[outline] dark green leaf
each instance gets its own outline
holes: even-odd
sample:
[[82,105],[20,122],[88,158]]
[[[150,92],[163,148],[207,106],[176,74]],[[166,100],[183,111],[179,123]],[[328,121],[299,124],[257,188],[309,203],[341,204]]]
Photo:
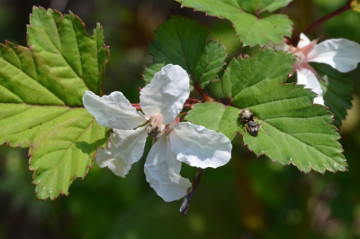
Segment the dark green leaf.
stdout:
[[224,61],[226,57],[226,54],[223,46],[217,43],[211,42],[207,43],[208,32],[206,28],[195,21],[181,17],[172,17],[169,21],[161,25],[155,32],[155,36],[156,40],[152,41],[150,45],[150,52],[154,58],[154,62],[156,66],[150,66],[150,69],[145,71],[145,80],[148,81],[152,78],[154,70],[159,70],[160,65],[171,64],[177,64],[184,68],[189,74],[192,80],[193,84],[197,84],[203,87],[212,81],[217,79],[217,74],[225,64]]
[[203,11],[210,15],[227,19],[233,23],[235,28],[244,44],[247,45],[253,46],[258,44],[262,46],[269,42],[280,43],[284,36],[290,36],[292,31],[292,23],[286,15],[278,14],[274,14],[261,18],[257,16],[247,13],[246,10],[252,12],[259,10],[262,11],[272,11],[278,8],[286,5],[288,1],[281,0],[279,1],[262,1],[262,2],[235,0],[175,0],[182,4],[182,6],[190,7],[200,11]]
[[352,98],[351,94],[353,90],[353,83],[351,79],[347,74],[341,73],[326,64],[312,63],[318,74],[322,78],[319,80],[322,87],[324,93],[324,97],[325,105],[329,107],[331,112],[334,114],[334,122],[333,122],[336,127],[340,128],[341,124],[341,120],[345,120],[347,113],[347,109],[350,109],[352,106],[351,102]]

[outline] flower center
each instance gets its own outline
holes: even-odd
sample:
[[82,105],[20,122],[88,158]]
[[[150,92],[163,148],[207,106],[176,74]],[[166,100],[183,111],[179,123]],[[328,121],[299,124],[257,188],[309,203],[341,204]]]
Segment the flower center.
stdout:
[[162,116],[159,114],[150,117],[149,123],[146,127],[145,129],[148,133],[148,135],[150,135],[156,140],[162,135],[164,134],[166,126],[162,123]]
[[303,53],[301,49],[296,47],[290,46],[289,50],[287,50],[295,56],[295,61],[294,66],[293,66],[295,70],[303,68],[303,66],[307,63],[307,59],[306,54]]

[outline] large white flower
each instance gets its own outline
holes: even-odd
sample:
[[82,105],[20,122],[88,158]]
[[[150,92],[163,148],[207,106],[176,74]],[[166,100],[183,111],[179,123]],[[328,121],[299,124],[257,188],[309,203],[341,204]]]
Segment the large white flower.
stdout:
[[315,62],[328,64],[337,70],[344,73],[355,69],[360,61],[360,44],[346,39],[332,39],[326,40],[318,44],[316,41],[310,41],[308,37],[305,34],[301,33],[299,42],[296,48],[291,46],[287,50],[293,53],[296,57],[296,62],[293,69],[297,71],[297,82],[310,89],[318,95],[314,100],[315,103],[324,105],[323,92],[320,85],[316,71],[309,65],[309,62]]
[[225,135],[188,122],[177,122],[176,119],[189,95],[189,78],[185,70],[176,65],[166,65],[160,72],[156,73],[151,83],[142,89],[140,95],[140,105],[144,114],[136,110],[124,96],[121,92],[114,92],[107,96],[99,97],[88,90],[83,97],[83,103],[85,107],[95,118],[99,124],[105,127],[113,128],[108,149],[99,149],[96,159],[99,167],[107,167],[117,175],[123,177],[128,173],[132,164],[138,161],[143,154],[147,136],[150,135],[156,140],[147,157],[144,168],[147,180],[156,193],[166,201],[171,201],[179,199],[185,196],[191,184],[189,180],[180,176],[181,164],[183,162],[195,167],[204,168],[216,168],[225,164],[230,160],[232,146],[230,141]]

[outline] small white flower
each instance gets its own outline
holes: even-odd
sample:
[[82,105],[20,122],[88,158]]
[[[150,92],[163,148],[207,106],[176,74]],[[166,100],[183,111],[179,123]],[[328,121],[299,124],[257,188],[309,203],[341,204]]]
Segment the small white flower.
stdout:
[[318,44],[316,41],[310,41],[308,37],[305,34],[301,33],[299,42],[296,48],[291,46],[286,49],[296,56],[296,62],[293,69],[297,71],[297,82],[312,90],[313,92],[317,93],[317,97],[314,99],[314,103],[324,105],[323,92],[320,85],[316,71],[309,64],[309,62],[315,62],[328,64],[337,70],[344,73],[355,69],[360,61],[360,44],[346,39],[332,39],[326,40]]
[[156,141],[148,154],[144,167],[147,180],[156,193],[166,201],[178,200],[186,195],[188,189],[191,185],[190,181],[180,175],[181,163],[183,162],[195,167],[204,168],[216,168],[225,164],[230,160],[232,146],[230,141],[225,135],[188,122],[177,123],[176,119],[190,93],[189,84],[189,78],[185,70],[176,65],[166,65],[160,72],[156,73],[151,83],[142,89],[140,95],[140,105],[144,114],[136,110],[124,96],[121,92],[114,92],[107,96],[100,97],[89,91],[84,94],[83,99],[84,106],[95,118],[101,126],[113,128],[113,132],[108,149],[99,149],[96,159],[99,167],[107,167],[118,176],[124,177],[129,172],[131,165],[139,160],[143,154],[147,136],[151,135]]

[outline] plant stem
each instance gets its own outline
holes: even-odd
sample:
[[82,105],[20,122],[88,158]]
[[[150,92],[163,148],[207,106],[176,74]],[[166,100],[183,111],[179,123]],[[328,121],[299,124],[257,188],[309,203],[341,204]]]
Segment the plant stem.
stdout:
[[208,95],[199,85],[194,85],[194,87],[202,97],[204,100],[205,101],[210,102],[214,102],[215,100]]
[[191,109],[192,108],[194,104],[189,103],[185,103],[184,106],[184,108],[190,108]]
[[184,198],[184,200],[180,208],[180,213],[185,216],[186,214],[187,216],[189,206],[193,196],[202,177],[204,172],[204,169],[198,169],[198,170],[192,183],[192,185]]
[[338,15],[339,15],[345,11],[349,9],[351,9],[351,0],[348,0],[346,4],[340,8],[328,14],[321,18],[317,21],[311,25],[305,30],[302,32],[305,34],[307,34],[316,28],[320,26],[329,20]]

